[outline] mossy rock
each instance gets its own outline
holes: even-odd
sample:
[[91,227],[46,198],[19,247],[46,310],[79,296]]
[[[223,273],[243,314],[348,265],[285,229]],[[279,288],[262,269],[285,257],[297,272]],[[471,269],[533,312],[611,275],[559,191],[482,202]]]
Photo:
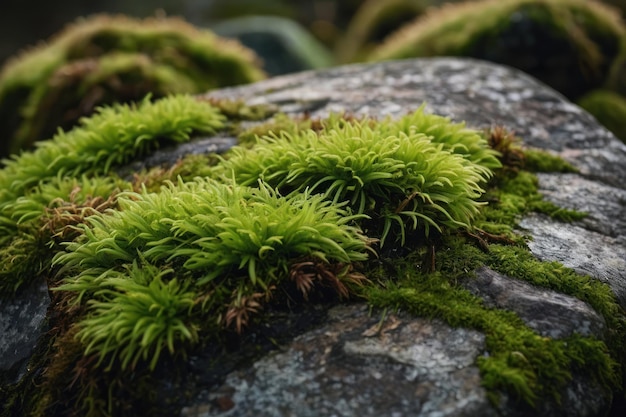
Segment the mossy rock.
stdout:
[[582,97],[578,102],[579,105],[596,117],[597,120],[624,142],[626,142],[626,98],[614,92],[605,90],[596,90]]
[[605,5],[594,1],[580,0],[486,0],[461,4],[445,5],[413,23],[402,28],[392,35],[370,55],[369,60],[381,60],[413,57],[440,56],[461,56],[472,57],[512,66],[532,75],[574,100],[589,91],[603,85],[607,80],[611,67],[620,52],[624,34],[624,27],[617,13]]
[[[476,409],[478,415],[551,415],[552,410],[605,410],[622,391],[626,297],[619,276],[602,281],[556,262],[540,261],[530,251],[519,220],[537,217],[556,228],[556,246],[563,230],[585,234],[585,214],[543,199],[536,171],[550,171],[545,175],[602,178],[598,173],[583,173],[554,154],[524,148],[507,129],[484,126],[493,117],[528,135],[527,144],[556,148],[586,170],[594,169],[575,158],[601,145],[626,158],[626,152],[586,114],[528,78],[508,69],[471,61],[426,60],[353,66],[275,79],[254,85],[217,91],[208,97],[174,96],[132,106],[114,105],[8,162],[0,174],[0,226],[2,230],[2,294],[9,306],[30,282],[45,281],[52,290],[50,328],[17,382],[0,373],[0,392],[8,399],[0,414],[63,415],[70,411],[90,415],[193,415],[207,409],[214,414],[236,406],[232,413],[268,415],[267,401],[298,411],[336,410],[320,392],[351,392],[353,374],[360,384],[349,406],[349,415],[382,414],[396,406],[400,415],[412,415],[424,400],[463,416]],[[174,157],[168,164],[121,179],[117,174],[126,163],[140,161],[159,147],[203,140],[208,136],[238,136],[246,140],[228,153]],[[495,277],[533,295],[530,312],[520,310],[517,302],[489,302],[468,289],[472,283],[489,283]],[[225,101],[230,98],[274,104],[289,112],[257,124],[233,115],[255,115],[249,107]],[[439,111],[466,112],[474,128],[428,112],[421,102],[426,95]],[[343,315],[322,319],[318,312],[348,299]],[[301,319],[319,327],[292,341]],[[570,302],[577,314],[546,314],[546,302],[557,311]],[[370,377],[375,370],[394,382],[393,389],[381,391],[380,379]],[[619,165],[605,164],[601,174],[626,175]],[[559,324],[582,312],[583,320],[564,330]],[[424,69],[408,88],[406,74],[416,75],[415,68]],[[397,344],[384,344],[407,331],[411,333]],[[612,222],[618,233],[626,229],[624,220]],[[333,105],[340,105],[347,113],[333,114]],[[246,394],[260,386],[261,398]],[[541,129],[521,121],[541,121]],[[416,356],[415,352],[431,351],[432,357]],[[606,251],[621,249],[618,239]],[[278,345],[288,348],[266,357]],[[248,382],[229,386],[241,376]],[[419,370],[420,393],[414,387]],[[348,327],[328,328],[345,321]],[[312,355],[302,355],[302,344]]]
[[256,81],[264,77],[254,54],[234,41],[219,38],[209,31],[197,29],[180,19],[168,18],[153,18],[138,20],[127,17],[102,15],[78,21],[54,37],[49,42],[26,51],[9,61],[0,72],[0,116],[3,121],[1,131],[0,155],[4,156],[32,146],[34,142],[51,137],[59,127],[69,129],[82,117],[91,114],[98,105],[141,100],[148,94],[155,98],[174,93],[200,93],[210,89]]

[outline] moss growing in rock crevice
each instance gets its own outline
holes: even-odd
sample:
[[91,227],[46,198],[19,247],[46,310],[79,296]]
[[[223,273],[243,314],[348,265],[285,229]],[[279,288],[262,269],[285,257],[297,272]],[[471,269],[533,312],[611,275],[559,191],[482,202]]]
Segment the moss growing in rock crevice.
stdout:
[[[477,358],[477,364],[481,371],[482,383],[489,392],[490,397],[495,404],[499,403],[498,392],[505,392],[518,401],[533,406],[554,399],[558,401],[571,377],[573,370],[581,370],[587,376],[594,378],[610,391],[620,384],[618,365],[609,353],[604,342],[578,336],[555,340],[541,336],[524,324],[513,312],[486,308],[480,299],[454,284],[453,275],[443,268],[436,273],[424,274],[417,272],[409,265],[403,264],[391,275],[399,276],[399,280],[384,287],[370,287],[365,290],[365,296],[372,305],[382,308],[397,308],[420,316],[443,319],[448,325],[475,328],[486,335],[486,354]],[[466,262],[470,260],[455,258],[454,262]]]

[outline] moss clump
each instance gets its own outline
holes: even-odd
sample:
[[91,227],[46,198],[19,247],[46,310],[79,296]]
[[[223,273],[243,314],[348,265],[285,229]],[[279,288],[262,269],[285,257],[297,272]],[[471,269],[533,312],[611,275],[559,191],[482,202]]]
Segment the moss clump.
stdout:
[[376,234],[383,243],[389,235],[399,236],[403,245],[406,239],[406,230],[417,230],[428,237],[431,227],[441,233],[442,228],[468,228],[480,205],[477,200],[483,192],[482,187],[491,176],[491,169],[499,167],[500,163],[482,136],[440,116],[428,115],[422,109],[397,121],[388,120],[376,122],[370,120],[350,121],[335,117],[323,123],[318,130],[295,128],[293,136],[282,131],[279,135],[261,137],[257,145],[251,148],[240,147],[232,150],[225,161],[216,167],[223,177],[245,185],[254,185],[259,178],[283,193],[310,191],[322,193],[335,204],[347,201],[354,213],[368,215],[373,221],[370,233]]
[[150,92],[155,99],[173,93],[201,93],[213,88],[256,81],[263,77],[252,53],[235,42],[221,39],[209,32],[197,29],[181,20],[169,18],[138,20],[120,16],[98,16],[79,21],[52,39],[49,44],[32,49],[8,62],[0,73],[0,118],[3,122],[0,132],[0,157],[30,146],[35,142],[51,137],[59,126],[65,129],[71,128],[81,117],[92,113],[97,106],[119,102],[139,101]]
[[579,105],[590,113],[603,125],[622,141],[626,143],[626,98],[616,93],[605,90],[596,90],[582,97],[578,102]]
[[41,144],[36,151],[22,154],[4,161],[5,166],[0,177],[0,207],[2,211],[3,223],[12,223],[13,215],[8,213],[5,206],[33,187],[61,175],[75,177],[85,174],[91,175],[106,174],[110,171],[112,166],[123,164],[158,147],[160,141],[167,139],[174,142],[181,142],[189,139],[191,132],[213,133],[224,126],[224,118],[216,108],[188,96],[175,96],[152,103],[146,99],[138,105],[118,105],[100,109],[95,117],[82,119],[80,127],[69,132],[60,131],[52,140]]
[[434,10],[391,36],[369,56],[371,60],[393,59],[424,56],[465,56],[483,59],[516,67],[536,77],[572,99],[576,99],[588,91],[604,84],[608,77],[611,66],[619,54],[625,30],[619,17],[613,10],[598,2],[585,0],[484,0],[445,6]]
[[64,218],[91,213],[100,204],[94,198],[106,200],[117,190],[130,189],[130,184],[110,176],[112,167],[126,163],[153,150],[166,141],[179,142],[187,140],[193,132],[214,133],[224,126],[225,119],[217,109],[208,103],[186,96],[173,96],[154,102],[145,100],[138,105],[117,105],[99,110],[98,114],[81,122],[81,126],[69,132],[60,131],[51,141],[41,143],[35,151],[22,154],[4,162],[5,166],[0,175],[0,251],[5,261],[0,272],[2,294],[11,293],[40,276],[46,271],[40,265],[48,265],[50,256],[43,256],[45,243],[59,232],[57,223]]
[[[541,336],[528,327],[512,312],[490,309],[484,306],[482,300],[472,295],[467,291],[454,284],[456,278],[467,276],[467,273],[455,274],[443,266],[437,273],[421,274],[407,264],[402,264],[395,271],[386,273],[401,277],[398,281],[379,287],[368,287],[365,291],[365,296],[372,305],[381,308],[396,308],[421,316],[440,319],[452,326],[470,327],[485,333],[486,354],[478,358],[477,363],[481,371],[482,383],[489,391],[490,398],[497,405],[499,401],[498,392],[507,392],[516,400],[534,406],[540,401],[545,401],[552,397],[558,400],[566,383],[570,381],[572,370],[582,370],[611,389],[620,384],[619,375],[616,371],[617,364],[611,357],[604,342],[577,336],[556,340]],[[457,258],[455,253],[453,263],[475,263],[472,259]]]
[[[83,227],[84,237],[67,245],[67,253],[58,254],[55,263],[63,265],[65,274],[69,275],[61,289],[79,291],[81,297],[98,291],[115,269],[139,258],[153,264],[176,266],[180,276],[188,275],[195,285],[202,287],[207,284],[222,296],[234,290],[233,301],[256,292],[270,291],[283,279],[287,277],[294,260],[308,259],[312,261],[349,263],[366,259],[367,241],[356,227],[349,225],[356,217],[349,215],[340,207],[324,200],[319,196],[296,194],[290,197],[280,197],[265,186],[255,189],[243,186],[219,184],[213,180],[198,180],[165,187],[158,193],[126,194],[117,201],[121,209],[102,216],[91,216]],[[216,295],[207,303],[220,305],[224,302]],[[224,286],[235,286],[227,292]]]

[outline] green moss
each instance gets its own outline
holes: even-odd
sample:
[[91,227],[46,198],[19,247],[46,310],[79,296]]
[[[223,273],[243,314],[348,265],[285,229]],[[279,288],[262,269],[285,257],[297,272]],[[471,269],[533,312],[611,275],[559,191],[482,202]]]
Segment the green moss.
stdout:
[[[582,276],[556,262],[539,262],[524,246],[491,244],[483,251],[465,237],[452,235],[446,237],[437,245],[435,261],[436,271],[428,273],[430,261],[414,254],[405,259],[392,259],[381,262],[388,267],[369,272],[379,285],[364,288],[364,296],[374,307],[399,309],[421,316],[440,319],[452,326],[469,327],[483,332],[486,337],[486,354],[478,358],[477,363],[481,371],[482,383],[488,390],[490,399],[497,405],[500,401],[498,393],[505,392],[530,406],[552,399],[558,401],[574,371],[598,382],[609,392],[619,389],[623,372],[624,340],[626,319],[609,286],[587,276]],[[485,265],[505,275],[576,297],[587,302],[605,318],[609,330],[606,341],[574,335],[563,339],[551,339],[539,335],[527,326],[512,312],[487,308],[482,301],[457,284],[472,277],[475,270]]]
[[49,278],[53,250],[59,250],[58,243],[72,238],[78,233],[73,228],[75,224],[80,223],[89,215],[114,207],[114,195],[124,188],[129,188],[129,184],[115,178],[88,178],[84,176],[79,179],[56,177],[29,190],[22,196],[11,202],[6,202],[2,207],[7,232],[0,245],[0,257],[3,261],[0,267],[0,298],[10,297],[22,288],[39,279]]
[[[161,351],[165,349],[172,355],[183,351],[182,345],[198,342],[198,325],[190,322],[191,311],[198,295],[187,288],[189,284],[181,283],[175,278],[164,280],[167,275],[173,275],[173,270],[164,270],[148,265],[140,266],[135,262],[123,271],[116,271],[117,275],[109,274],[98,290],[98,297],[89,301],[90,314],[80,322],[80,329],[75,336],[85,345],[84,356],[96,351],[101,361],[110,358],[109,368],[113,365],[113,361],[117,359],[121,362],[120,369],[135,368],[140,359],[149,363],[149,367],[152,371],[157,364]],[[136,330],[140,325],[142,332]]]
[[222,177],[246,185],[254,185],[260,178],[283,193],[310,191],[324,193],[328,199],[336,203],[347,202],[355,213],[368,215],[374,222],[368,227],[383,244],[388,235],[398,235],[403,245],[407,232],[417,230],[428,236],[431,228],[439,232],[444,228],[468,228],[480,205],[476,200],[483,192],[482,187],[491,176],[491,169],[500,166],[496,153],[487,147],[487,143],[479,134],[440,116],[426,114],[423,108],[398,120],[373,121],[369,120],[358,121],[332,117],[315,130],[293,126],[294,134],[284,133],[260,138],[258,145],[251,148],[239,147],[232,150],[225,161],[217,167]]
[[224,126],[224,119],[218,110],[209,104],[195,99],[189,96],[174,96],[151,103],[146,99],[138,105],[118,105],[102,108],[96,116],[83,119],[80,127],[69,132],[60,131],[52,140],[41,144],[36,151],[22,154],[4,161],[5,165],[0,180],[2,187],[0,194],[0,201],[10,201],[32,186],[61,174],[71,176],[105,174],[109,172],[112,166],[126,163],[138,156],[155,149],[165,137],[173,142],[187,141],[192,132],[213,133]]
[[619,54],[625,29],[617,13],[598,2],[583,0],[485,0],[450,5],[433,10],[424,17],[392,34],[383,44],[370,55],[370,60],[381,60],[428,56],[467,56],[505,64],[523,70],[546,83],[572,99],[579,97],[591,89],[602,86],[609,76],[611,66]]
[[[537,162],[547,160],[534,151],[520,151],[506,134],[497,142],[439,116],[424,114],[423,109],[398,120],[358,120],[333,116],[327,120],[291,120],[281,115],[255,129],[265,136],[220,158],[211,155],[188,157],[168,169],[160,167],[138,176],[130,184],[111,175],[112,167],[153,150],[164,138],[184,142],[194,130],[211,134],[230,125],[223,112],[236,119],[255,115],[238,103],[207,103],[182,96],[134,107],[116,106],[84,121],[82,126],[8,162],[0,174],[0,211],[10,233],[0,252],[9,270],[0,270],[3,294],[36,277],[56,273],[48,282],[55,288],[56,331],[50,353],[38,366],[47,365],[42,391],[26,408],[40,415],[68,412],[67,408],[90,415],[110,414],[145,396],[156,371],[162,366],[173,366],[204,339],[219,339],[225,332],[244,333],[247,325],[261,319],[263,307],[307,300],[314,295],[332,301],[357,295],[380,308],[399,308],[418,315],[439,318],[453,326],[473,327],[486,335],[486,354],[477,359],[484,385],[495,402],[502,391],[531,406],[558,397],[574,373],[598,380],[611,392],[619,387],[624,346],[624,316],[607,284],[576,274],[558,263],[536,261],[514,228],[525,213],[550,210],[539,194],[536,177],[519,162],[525,158],[527,167],[561,171],[568,168],[555,158],[539,168]],[[606,341],[575,336],[556,341],[536,334],[513,312],[491,309],[458,285],[483,264],[508,276],[583,299],[604,316],[609,330]],[[384,210],[401,218],[407,238],[392,242],[371,262],[372,236],[384,230]],[[9,387],[13,408],[26,399]],[[438,233],[424,234],[424,225],[432,221]],[[404,243],[402,259],[390,256]]]
[[[109,174],[113,166],[118,166],[153,150],[166,141],[186,141],[193,132],[213,133],[224,126],[224,118],[214,106],[187,96],[174,96],[154,102],[145,101],[137,106],[120,105],[101,109],[98,115],[83,121],[81,126],[69,132],[59,132],[51,141],[43,143],[36,151],[5,160],[5,166],[0,173],[0,252],[5,260],[0,269],[0,285],[2,296],[10,295],[39,277],[46,276],[52,252],[45,247],[51,239],[63,240],[71,237],[67,233],[72,221],[76,222],[97,211],[99,206],[115,192],[131,188],[129,184],[112,176],[100,178],[101,175]],[[103,204],[100,210],[110,208],[110,204]],[[173,171],[184,175],[184,170]],[[55,238],[60,232],[61,238]]]
[[546,151],[536,149],[528,148],[524,150],[525,168],[532,172],[548,172],[571,173],[579,172],[576,168],[566,161],[561,158]]
[[565,385],[571,378],[572,369],[578,370],[584,362],[583,372],[612,388],[619,384],[619,375],[615,372],[616,365],[603,342],[575,336],[560,340],[555,340],[541,336],[525,325],[514,313],[486,308],[480,299],[472,295],[467,291],[455,285],[451,274],[443,269],[436,273],[420,274],[406,264],[391,273],[401,278],[396,282],[382,287],[370,287],[365,290],[365,296],[371,305],[382,308],[397,308],[415,315],[441,319],[452,326],[461,326],[477,329],[485,334],[486,355],[480,356],[477,363],[481,371],[482,383],[490,392],[491,399],[498,403],[497,391],[511,393],[514,398],[533,406],[540,400],[544,401],[552,397],[558,399]]
[[[569,222],[577,221],[587,217],[586,213],[575,210],[565,209],[545,200],[539,192],[539,184],[536,176],[530,172],[523,170],[515,172],[499,172],[484,197],[489,204],[481,209],[481,215],[473,224],[477,230],[493,235],[492,238],[504,237],[509,241],[513,241],[522,244],[528,237],[519,234],[515,227],[524,215],[533,212],[543,213],[558,221]],[[552,166],[556,172],[568,166],[564,161],[558,159],[552,164],[543,165],[544,170],[549,170]],[[535,151],[526,150],[525,155],[530,156],[527,160],[532,167],[532,158],[539,154]]]
[[593,115],[598,121],[619,138],[622,142],[626,142],[626,98],[614,92],[603,90],[596,90],[582,97],[578,102],[579,105]]
[[31,49],[7,63],[0,74],[0,118],[4,121],[0,130],[0,157],[31,146],[34,142],[51,137],[59,126],[67,130],[75,125],[81,117],[91,114],[97,106],[119,102],[139,101],[150,93],[155,99],[173,93],[202,93],[214,88],[257,81],[264,76],[251,52],[235,42],[218,38],[210,32],[197,29],[181,20],[172,18],[138,20],[120,16],[97,16],[79,21],[54,37],[48,44]]
[[[239,299],[244,294],[269,291],[287,276],[293,261],[305,258],[347,263],[366,259],[367,243],[358,229],[349,225],[356,217],[317,196],[298,194],[288,197],[280,197],[264,186],[256,190],[242,186],[220,184],[210,180],[198,180],[165,187],[158,193],[128,194],[118,200],[121,209],[101,216],[91,216],[85,225],[83,238],[67,245],[68,251],[59,254],[54,262],[63,265],[67,277],[62,289],[80,292],[79,298],[97,291],[114,269],[140,258],[163,266],[176,265],[180,274],[187,275],[199,286],[235,286],[234,298]],[[222,300],[216,299],[211,303],[222,304]]]

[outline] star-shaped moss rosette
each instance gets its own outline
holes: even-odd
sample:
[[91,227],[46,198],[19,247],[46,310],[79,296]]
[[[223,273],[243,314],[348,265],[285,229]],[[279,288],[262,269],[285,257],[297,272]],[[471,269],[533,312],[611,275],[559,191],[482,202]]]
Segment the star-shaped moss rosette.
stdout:
[[501,166],[496,152],[489,148],[485,139],[476,132],[440,116],[427,114],[423,106],[415,112],[398,120],[348,120],[335,116],[322,123],[321,130],[303,129],[291,134],[285,132],[260,137],[256,146],[234,148],[216,169],[223,177],[244,185],[255,185],[259,178],[282,193],[303,192],[320,193],[335,204],[347,202],[354,213],[367,215],[373,222],[372,231],[383,243],[391,236],[404,244],[408,229],[428,237],[430,230],[469,228],[482,203],[478,201],[493,170]]
[[196,28],[178,18],[152,18],[141,20],[128,17],[100,15],[77,21],[51,39],[48,43],[26,51],[8,62],[0,73],[0,118],[3,122],[0,128],[0,157],[31,147],[34,142],[51,137],[59,127],[69,130],[81,117],[91,114],[96,107],[117,102],[139,101],[149,93],[155,98],[177,93],[202,93],[211,89],[256,81],[264,77],[256,58],[252,52],[234,41],[220,38],[207,30]]

